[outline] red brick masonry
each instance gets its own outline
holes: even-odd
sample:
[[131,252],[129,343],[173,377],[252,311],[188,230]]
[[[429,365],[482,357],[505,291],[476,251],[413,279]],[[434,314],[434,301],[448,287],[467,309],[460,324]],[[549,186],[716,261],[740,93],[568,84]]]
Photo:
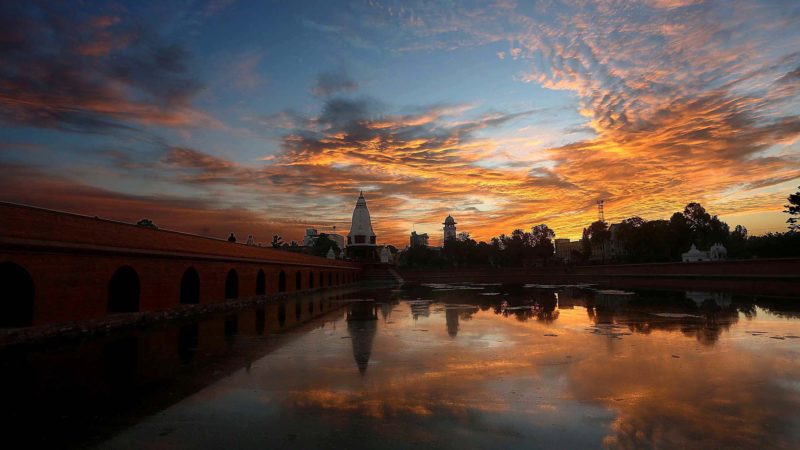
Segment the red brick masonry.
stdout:
[[300,290],[309,289],[309,275],[314,274],[314,288],[321,287],[320,278],[324,278],[324,287],[346,284],[361,279],[361,267],[357,264],[276,250],[229,243],[223,240],[164,230],[156,230],[108,220],[0,202],[0,263],[11,262],[25,269],[33,280],[35,287],[33,324],[37,325],[104,317],[107,313],[108,283],[117,269],[126,265],[134,269],[140,281],[140,311],[156,311],[179,306],[181,277],[192,266],[200,275],[200,304],[224,301],[225,280],[229,270],[234,269],[238,273],[239,298],[256,296],[256,277],[262,269],[266,277],[266,293],[277,293],[280,271],[285,273],[285,292],[296,291],[296,273],[300,273]]
[[582,266],[575,267],[553,266],[541,268],[515,268],[437,269],[400,270],[400,274],[406,282],[420,283],[470,281],[475,282],[522,282],[550,284],[571,283],[600,283],[622,287],[639,288],[728,291],[741,293],[800,297],[800,258],[785,259],[763,259],[684,263],[680,262],[661,263]]

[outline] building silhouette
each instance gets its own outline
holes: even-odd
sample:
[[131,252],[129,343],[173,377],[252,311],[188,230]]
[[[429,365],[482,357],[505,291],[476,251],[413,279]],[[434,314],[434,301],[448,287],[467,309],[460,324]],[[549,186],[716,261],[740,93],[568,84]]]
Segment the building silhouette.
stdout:
[[443,242],[445,242],[449,239],[456,239],[457,235],[456,230],[456,221],[449,214],[443,223],[444,226],[443,231]]

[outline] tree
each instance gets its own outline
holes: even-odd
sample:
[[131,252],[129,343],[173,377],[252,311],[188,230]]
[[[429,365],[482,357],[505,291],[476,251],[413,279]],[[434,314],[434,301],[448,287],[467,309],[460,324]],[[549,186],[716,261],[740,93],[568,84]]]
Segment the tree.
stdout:
[[611,236],[606,222],[602,221],[595,221],[588,228],[587,233],[593,253],[596,248],[598,250],[603,261],[605,262],[606,248]]
[[311,249],[311,253],[316,256],[326,257],[331,247],[338,258],[341,251],[337,244],[334,240],[330,239],[326,233],[321,233],[314,242],[314,244]]
[[555,238],[555,234],[553,230],[549,228],[545,223],[532,227],[530,235],[533,249],[533,254],[542,259],[543,264],[547,265],[547,260],[553,255],[554,251],[553,239]]
[[737,257],[739,258],[747,256],[746,246],[747,248],[748,231],[743,225],[737,225],[731,233],[728,239],[727,252],[730,257]]
[[698,203],[693,202],[686,205],[683,215],[691,232],[691,242],[704,247],[708,247],[716,243],[726,243],[727,237],[729,233],[729,226],[724,222],[720,221],[716,215],[712,216]]
[[273,235],[271,242],[271,246],[274,248],[281,248],[282,244],[282,237],[276,234],[277,235]]
[[797,222],[800,222],[800,185],[797,192],[790,195],[787,199],[789,203],[785,206],[786,210],[783,210],[791,216],[787,219],[788,227],[789,231],[796,231],[800,230],[800,224]]

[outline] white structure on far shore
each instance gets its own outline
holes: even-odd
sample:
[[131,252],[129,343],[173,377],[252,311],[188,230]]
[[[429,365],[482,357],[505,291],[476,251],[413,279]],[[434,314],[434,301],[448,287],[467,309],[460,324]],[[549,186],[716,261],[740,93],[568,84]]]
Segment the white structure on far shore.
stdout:
[[696,246],[692,244],[689,250],[682,254],[682,261],[685,262],[712,261],[717,261],[727,259],[727,251],[725,247],[719,243],[715,243],[708,251],[704,251],[698,250]]
[[443,224],[444,225],[443,230],[443,243],[450,239],[457,239],[456,227],[456,223],[452,216],[448,215]]

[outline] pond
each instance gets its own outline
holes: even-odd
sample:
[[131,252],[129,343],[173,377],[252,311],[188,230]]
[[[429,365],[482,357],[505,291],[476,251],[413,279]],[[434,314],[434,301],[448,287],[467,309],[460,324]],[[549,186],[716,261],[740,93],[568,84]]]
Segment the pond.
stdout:
[[332,295],[316,294],[229,314],[221,314],[45,348],[7,350],[1,354],[6,437],[61,447],[137,448],[459,448],[800,448],[800,300],[743,296],[712,292],[626,291],[595,286],[513,285],[457,283],[368,290]]

